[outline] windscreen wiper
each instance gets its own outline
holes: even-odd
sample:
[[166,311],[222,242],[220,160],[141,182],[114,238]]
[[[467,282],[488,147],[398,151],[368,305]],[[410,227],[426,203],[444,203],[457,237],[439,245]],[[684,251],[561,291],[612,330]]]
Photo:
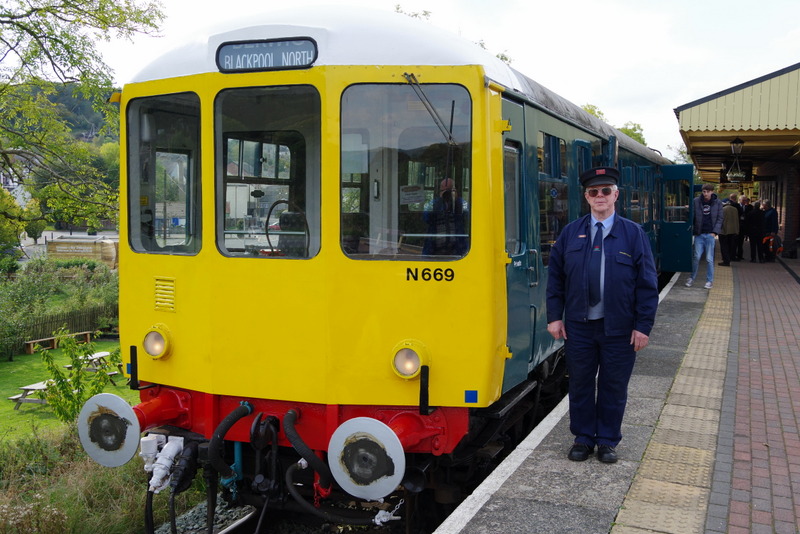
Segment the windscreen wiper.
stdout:
[[405,78],[411,86],[439,129],[450,146],[458,146],[458,144],[454,138],[451,131],[452,127],[452,117],[451,120],[451,129],[449,130],[445,125],[443,121],[423,91],[418,81],[413,73],[403,73]]

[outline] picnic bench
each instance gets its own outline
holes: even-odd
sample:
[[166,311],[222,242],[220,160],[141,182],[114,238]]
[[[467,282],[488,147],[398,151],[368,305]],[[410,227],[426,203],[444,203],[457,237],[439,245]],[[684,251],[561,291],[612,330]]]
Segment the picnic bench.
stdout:
[[45,404],[47,403],[45,399],[34,396],[29,396],[33,393],[38,392],[43,392],[47,390],[49,386],[49,381],[44,381],[20,387],[22,393],[7,398],[16,402],[14,410],[18,410],[22,403],[32,403]]
[[[46,350],[56,349],[58,345],[58,340],[57,336],[47,337],[33,340],[25,341],[24,344],[26,354],[33,354],[36,346],[39,345]],[[78,338],[78,343],[89,343],[94,333],[93,331],[87,331],[83,332],[71,333],[69,335]]]
[[[81,357],[84,364],[83,371],[92,372],[97,372],[101,369],[106,369],[109,365],[106,359],[111,353],[106,351],[102,351]],[[117,363],[117,369],[119,370],[106,371],[112,384],[116,386],[113,377],[123,374],[122,363]],[[64,365],[65,368],[71,370],[73,366],[71,365]]]

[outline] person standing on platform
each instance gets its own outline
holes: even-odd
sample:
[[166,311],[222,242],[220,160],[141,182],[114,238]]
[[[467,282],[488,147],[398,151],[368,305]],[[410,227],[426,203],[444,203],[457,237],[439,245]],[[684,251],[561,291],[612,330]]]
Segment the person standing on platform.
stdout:
[[723,217],[722,230],[719,236],[722,259],[721,266],[730,266],[730,262],[735,260],[736,246],[739,230],[739,214],[738,203],[735,203],[733,199],[736,195],[734,194],[729,202],[723,205]]
[[739,228],[739,234],[737,238],[736,255],[736,261],[742,261],[744,258],[743,254],[744,252],[744,240],[748,234],[747,229],[747,214],[753,209],[750,200],[747,196],[743,195],[739,198],[740,209]]
[[759,202],[753,203],[753,209],[749,211],[746,217],[746,223],[748,234],[748,239],[750,243],[750,261],[753,263],[763,263],[765,259],[764,254],[764,246],[763,242],[764,232],[764,213]]
[[686,287],[691,287],[698,274],[699,262],[705,252],[707,267],[705,289],[711,289],[713,285],[714,271],[714,260],[715,238],[720,234],[722,227],[722,204],[714,192],[714,185],[707,183],[702,186],[701,195],[693,199],[694,217],[693,225],[694,241],[694,250],[692,274],[686,283]]
[[[779,228],[778,215],[776,210],[769,199],[764,199],[762,202],[762,208],[764,212],[764,221],[765,239],[767,236],[772,237],[778,234]],[[764,248],[765,256],[765,261],[770,262],[775,262],[776,255],[775,252],[771,247],[768,246]]]
[[616,214],[615,203],[619,195],[617,185],[619,174],[616,168],[598,167],[584,172],[580,178],[591,212],[566,226],[551,249],[547,290],[547,330],[556,339],[564,339],[569,380],[569,401],[570,429],[575,438],[567,457],[574,461],[584,461],[597,449],[597,459],[604,463],[615,463],[617,459],[616,447],[622,438],[621,426],[627,401],[627,391],[637,352],[647,346],[658,306],[658,288],[657,275],[649,241],[641,226]]

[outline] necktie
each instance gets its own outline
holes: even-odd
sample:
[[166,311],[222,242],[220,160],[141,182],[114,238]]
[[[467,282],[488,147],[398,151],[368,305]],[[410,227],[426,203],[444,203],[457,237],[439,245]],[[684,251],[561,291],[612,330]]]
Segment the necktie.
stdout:
[[602,251],[603,233],[603,224],[599,221],[596,225],[596,230],[590,255],[589,268],[589,302],[591,306],[597,305],[601,299],[600,279],[601,273],[601,267],[603,255]]

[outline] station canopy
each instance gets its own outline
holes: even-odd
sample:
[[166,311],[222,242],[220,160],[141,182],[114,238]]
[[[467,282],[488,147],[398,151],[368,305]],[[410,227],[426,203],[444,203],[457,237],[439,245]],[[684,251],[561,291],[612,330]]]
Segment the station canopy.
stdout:
[[800,163],[800,63],[675,108],[682,137],[688,152],[703,180],[707,182],[749,182],[771,178],[765,174],[772,163]]

